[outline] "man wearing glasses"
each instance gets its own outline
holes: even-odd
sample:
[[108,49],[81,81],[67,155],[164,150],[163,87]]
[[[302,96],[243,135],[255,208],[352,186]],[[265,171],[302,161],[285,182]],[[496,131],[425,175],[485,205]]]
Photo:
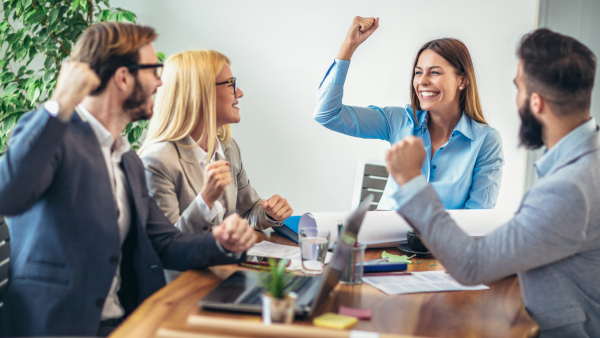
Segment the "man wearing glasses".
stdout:
[[8,216],[12,246],[9,283],[0,314],[0,336],[58,335],[105,336],[145,299],[164,285],[163,267],[176,270],[201,269],[211,265],[235,263],[239,255],[255,243],[253,232],[245,220],[233,215],[206,235],[183,234],[171,224],[148,195],[142,163],[121,134],[129,122],[151,118],[153,106],[152,96],[162,83],[160,77],[162,65],[158,64],[152,43],[157,38],[153,28],[121,23],[103,23],[92,26],[82,34],[69,62],[63,65],[53,96],[38,109],[23,116],[15,128],[7,151],[0,162],[0,213]]

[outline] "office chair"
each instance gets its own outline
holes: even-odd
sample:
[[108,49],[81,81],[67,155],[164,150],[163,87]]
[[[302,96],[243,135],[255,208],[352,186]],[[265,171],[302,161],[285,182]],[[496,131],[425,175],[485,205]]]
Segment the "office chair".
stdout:
[[389,175],[386,170],[385,165],[385,161],[379,160],[359,159],[355,181],[352,206],[352,210],[358,207],[358,206],[369,194],[373,194],[374,198],[369,209],[369,211],[375,210],[382,196],[383,191],[387,182]]
[[4,217],[0,216],[0,309],[3,305],[3,301],[6,290],[8,286],[8,274],[10,254],[10,236],[8,227],[4,219]]

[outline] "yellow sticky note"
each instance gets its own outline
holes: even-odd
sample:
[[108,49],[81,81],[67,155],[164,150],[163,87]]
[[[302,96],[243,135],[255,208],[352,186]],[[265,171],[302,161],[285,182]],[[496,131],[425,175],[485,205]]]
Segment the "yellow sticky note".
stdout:
[[394,262],[410,264],[412,263],[408,256],[404,255],[401,256],[388,253],[385,251],[383,251],[382,256],[382,258],[388,258],[389,263],[390,262]]
[[341,330],[346,329],[354,325],[358,322],[358,318],[340,315],[333,313],[326,313],[313,319],[313,324],[316,326],[324,327],[328,328],[341,329]]

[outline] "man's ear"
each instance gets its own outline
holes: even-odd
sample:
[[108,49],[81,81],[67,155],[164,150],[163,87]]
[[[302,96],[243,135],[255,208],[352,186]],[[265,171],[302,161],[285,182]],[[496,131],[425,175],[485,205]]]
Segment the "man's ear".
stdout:
[[112,78],[112,80],[116,86],[119,90],[125,92],[129,92],[130,88],[133,84],[133,77],[129,71],[126,67],[119,67],[115,72]]
[[537,93],[532,93],[530,96],[530,107],[529,107],[533,115],[539,118],[540,115],[544,114],[545,102],[542,96]]

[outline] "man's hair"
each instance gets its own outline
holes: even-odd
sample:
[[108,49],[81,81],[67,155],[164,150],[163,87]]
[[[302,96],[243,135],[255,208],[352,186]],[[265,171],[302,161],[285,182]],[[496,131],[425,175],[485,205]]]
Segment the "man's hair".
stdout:
[[574,38],[559,34],[545,28],[541,28],[527,34],[522,38],[517,54],[522,63],[526,88],[529,93],[538,93],[548,102],[555,112],[562,115],[583,113],[589,111],[596,67],[596,57],[592,51]]
[[[156,39],[157,35],[154,29],[150,27],[125,23],[111,22],[105,22],[92,25],[86,29],[78,40],[73,52],[71,56],[71,60],[89,63],[90,66],[101,79],[101,83],[99,87],[90,94],[96,95],[102,92],[106,87],[109,80],[120,66],[121,67],[136,64],[139,60],[139,49],[143,46],[153,42]],[[130,71],[135,75],[135,70]]]

